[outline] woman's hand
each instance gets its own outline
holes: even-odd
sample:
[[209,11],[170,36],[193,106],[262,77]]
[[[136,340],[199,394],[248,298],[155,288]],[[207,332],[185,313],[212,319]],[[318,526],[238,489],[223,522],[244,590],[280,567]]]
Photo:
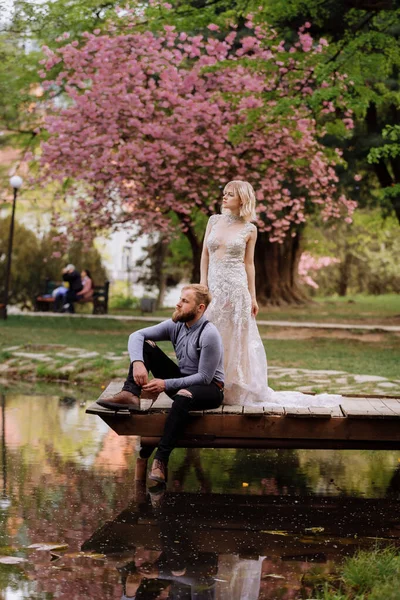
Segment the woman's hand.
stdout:
[[251,313],[254,318],[256,317],[259,311],[259,308],[256,299],[254,298],[253,300],[252,298]]

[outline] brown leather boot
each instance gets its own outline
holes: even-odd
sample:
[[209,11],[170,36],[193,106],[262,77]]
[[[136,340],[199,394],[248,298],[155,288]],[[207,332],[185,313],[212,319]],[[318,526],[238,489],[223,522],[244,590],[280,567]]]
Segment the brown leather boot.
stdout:
[[122,391],[109,398],[96,401],[101,406],[115,411],[122,410],[128,410],[132,412],[140,411],[140,402],[139,398],[132,393],[123,389]]
[[150,479],[159,483],[166,483],[167,477],[167,463],[158,459],[154,459],[153,461],[151,470],[149,474],[149,479]]

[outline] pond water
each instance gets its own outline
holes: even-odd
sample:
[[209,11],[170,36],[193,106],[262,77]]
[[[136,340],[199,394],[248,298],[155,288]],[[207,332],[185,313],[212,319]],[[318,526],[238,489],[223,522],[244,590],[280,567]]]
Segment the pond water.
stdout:
[[96,416],[85,414],[85,403],[95,397],[48,395],[44,389],[38,396],[7,392],[0,395],[1,435],[0,521],[0,596],[2,600],[51,599],[190,598],[201,600],[282,600],[312,597],[308,583],[313,575],[330,571],[345,556],[362,547],[398,542],[400,535],[399,506],[400,490],[400,453],[395,451],[235,450],[175,450],[172,456],[167,492],[149,495],[147,490],[135,484],[135,462],[138,451],[138,438],[119,437]]

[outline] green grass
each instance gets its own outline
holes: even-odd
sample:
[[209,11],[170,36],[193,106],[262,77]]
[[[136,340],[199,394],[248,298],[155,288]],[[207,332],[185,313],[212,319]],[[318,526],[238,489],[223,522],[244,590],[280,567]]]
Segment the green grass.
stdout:
[[[337,296],[322,298],[317,298],[310,304],[303,306],[279,307],[261,307],[258,318],[266,320],[283,320],[329,322],[345,323],[400,324],[400,294],[389,294],[374,296],[357,294],[342,298]],[[110,314],[142,315],[139,310],[118,309],[110,309]],[[170,316],[172,308],[165,308],[153,314],[160,316]]]
[[398,549],[392,548],[386,548],[373,551],[361,551],[353,557],[346,560],[342,566],[334,584],[326,583],[323,587],[312,592],[312,596],[307,596],[324,600],[400,600],[400,557]]
[[[149,325],[149,323],[127,321],[60,317],[27,317],[10,315],[6,322],[0,321],[0,361],[4,362],[10,358],[10,353],[5,351],[9,346],[22,345],[25,349],[40,352],[40,345],[57,344],[99,352],[100,356],[109,351],[121,355],[122,362],[116,364],[99,357],[89,364],[95,368],[94,375],[103,379],[113,376],[124,363],[124,353],[127,349],[128,336],[132,331]],[[393,334],[387,333],[380,336],[380,341],[366,342],[360,340],[317,337],[312,339],[267,339],[265,343],[269,365],[275,366],[316,370],[337,370],[362,374],[378,375],[392,379],[400,379],[400,347],[399,338]],[[39,368],[37,373],[40,377],[54,375],[54,369],[64,365],[69,361],[55,359],[56,364],[44,365]],[[85,373],[85,360],[76,371]],[[167,343],[160,344],[164,350],[171,350],[171,345]],[[36,346],[29,349],[29,344]]]
[[264,341],[269,365],[283,367],[325,370],[337,370],[357,374],[377,375],[391,379],[400,379],[400,347],[399,338],[391,334],[387,334],[382,337],[382,342],[374,343],[368,343],[357,340],[322,338],[317,338],[301,340],[279,340],[273,339]]
[[342,298],[337,296],[315,299],[313,304],[297,307],[288,307],[261,309],[258,318],[269,320],[285,320],[308,321],[364,324],[368,323],[375,324],[400,324],[400,294],[389,294],[377,296],[366,296],[359,294]]
[[128,335],[135,330],[149,325],[149,323],[131,322],[127,321],[78,318],[62,317],[27,317],[10,315],[6,322],[0,321],[0,352],[5,348],[16,345],[37,344],[58,344],[95,351],[102,353],[109,351],[119,353],[127,350]]

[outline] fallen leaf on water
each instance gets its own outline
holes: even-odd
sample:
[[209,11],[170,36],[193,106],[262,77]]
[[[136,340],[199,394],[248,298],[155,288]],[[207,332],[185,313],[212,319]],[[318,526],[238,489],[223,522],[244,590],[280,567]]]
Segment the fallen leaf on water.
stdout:
[[274,530],[261,530],[260,533],[262,533],[274,535],[288,536],[289,535],[288,533],[284,531]]
[[249,485],[249,483],[245,482],[243,482],[242,485],[242,487],[248,487]]
[[7,564],[12,565],[21,563],[26,562],[27,559],[21,557],[5,556],[0,556],[0,563],[3,564]]
[[311,527],[309,528],[305,528],[304,531],[308,533],[312,533],[317,534],[315,533],[320,533],[324,532],[325,528],[323,527]]
[[33,549],[41,551],[59,551],[68,549],[68,544],[64,544],[44,543],[35,543],[37,544],[32,544],[27,547],[29,549]]
[[270,573],[272,574],[267,574],[263,575],[263,579],[268,578],[281,579],[285,579],[285,577],[281,575]]

